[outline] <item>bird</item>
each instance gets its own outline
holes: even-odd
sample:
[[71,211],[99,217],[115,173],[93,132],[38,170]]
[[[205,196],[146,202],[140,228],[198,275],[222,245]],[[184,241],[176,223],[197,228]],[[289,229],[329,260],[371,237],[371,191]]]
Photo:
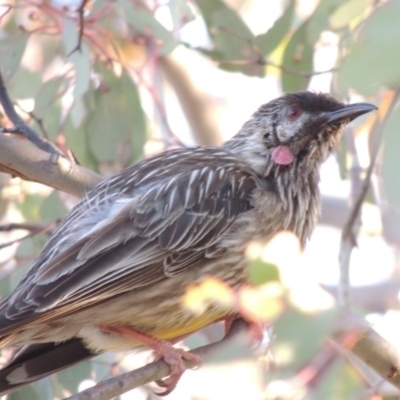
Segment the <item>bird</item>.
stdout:
[[108,351],[153,349],[171,365],[171,376],[157,383],[168,393],[175,387],[184,370],[184,360],[201,361],[194,354],[172,346],[177,340],[231,315],[231,311],[212,304],[200,315],[194,315],[182,306],[181,300],[187,286],[201,281],[206,276],[213,276],[235,289],[247,283],[248,275],[245,247],[254,239],[270,240],[279,231],[292,231],[304,247],[316,224],[320,209],[320,195],[318,187],[321,165],[336,148],[344,126],[356,118],[377,109],[375,105],[367,103],[345,104],[328,94],[308,91],[283,94],[261,106],[232,138],[219,147],[202,146],[169,150],[146,159],[101,182],[76,205],[54,231],[26,274],[11,294],[0,302],[0,347],[19,347],[13,359],[0,369],[0,393],[4,394],[89,358]]

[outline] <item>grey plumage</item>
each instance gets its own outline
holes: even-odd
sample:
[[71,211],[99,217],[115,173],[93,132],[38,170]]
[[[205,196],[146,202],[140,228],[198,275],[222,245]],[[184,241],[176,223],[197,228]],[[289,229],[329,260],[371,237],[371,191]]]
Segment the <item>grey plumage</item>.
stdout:
[[[196,319],[180,307],[180,299],[188,283],[199,281],[207,274],[216,276],[236,287],[246,282],[246,263],[244,252],[249,241],[256,238],[268,239],[280,230],[292,230],[304,245],[315,225],[319,210],[319,167],[332,151],[340,136],[341,128],[352,119],[375,108],[364,103],[347,107],[328,95],[302,92],[283,96],[261,107],[232,140],[219,147],[201,147],[169,151],[143,161],[102,182],[75,207],[59,226],[14,292],[0,304],[0,344],[18,346],[49,342],[75,343],[79,338],[93,353],[135,347],[141,345],[101,331],[99,324],[126,325],[154,336],[168,339],[188,333],[225,315],[227,311],[216,308],[207,309],[208,316]],[[1,383],[12,370],[13,363],[0,378],[0,391],[23,384],[24,380],[13,377],[11,387]],[[284,166],[274,152],[280,148],[293,161]],[[89,355],[80,350],[77,360]],[[18,367],[30,360],[25,355]]]

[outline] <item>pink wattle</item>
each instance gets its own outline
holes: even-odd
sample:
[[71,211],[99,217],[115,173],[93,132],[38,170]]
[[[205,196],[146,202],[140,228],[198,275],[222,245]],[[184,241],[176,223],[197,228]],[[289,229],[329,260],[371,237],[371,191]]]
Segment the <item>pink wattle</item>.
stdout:
[[275,148],[272,153],[272,158],[274,162],[280,165],[288,165],[292,163],[294,159],[294,156],[290,149],[286,146],[280,146],[276,148]]

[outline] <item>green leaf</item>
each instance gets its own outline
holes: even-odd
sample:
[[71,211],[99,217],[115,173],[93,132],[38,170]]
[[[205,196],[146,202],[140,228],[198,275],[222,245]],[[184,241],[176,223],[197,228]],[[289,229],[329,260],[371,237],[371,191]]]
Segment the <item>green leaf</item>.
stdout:
[[77,47],[79,39],[79,33],[78,26],[76,21],[72,19],[65,18],[63,19],[62,42],[64,47],[65,53],[67,56],[71,55],[72,51]]
[[252,261],[249,265],[249,283],[253,285],[260,285],[272,281],[278,281],[280,278],[279,269],[273,264],[265,262],[259,259],[257,259]]
[[356,31],[351,37],[350,47],[344,52],[346,54],[340,62],[340,68],[337,75],[337,81],[338,89],[341,94],[345,94],[350,88],[365,96],[370,96],[375,94],[381,87],[396,88],[400,80],[400,70],[397,65],[400,65],[400,53],[398,49],[400,42],[400,25],[398,22],[398,16],[400,13],[400,2],[394,1],[388,2],[376,9],[364,23],[360,25]]
[[19,67],[13,75],[10,80],[6,83],[9,94],[12,99],[22,99],[33,98],[35,93],[37,93],[43,83],[41,74],[37,72],[33,72],[23,67]]
[[330,16],[334,13],[337,8],[343,4],[343,0],[321,0],[313,13],[309,19],[309,22],[307,26],[307,35],[309,42],[313,44],[317,42],[320,36],[321,32],[331,29],[330,24]]
[[282,41],[288,33],[291,26],[294,15],[295,5],[295,1],[291,0],[288,6],[284,11],[281,17],[275,21],[274,25],[265,33],[261,34],[256,37],[256,42],[262,53],[262,54],[267,55],[273,51]]
[[167,29],[157,21],[151,13],[143,8],[135,6],[132,2],[123,2],[116,4],[124,18],[132,27],[136,31],[147,37],[151,36],[156,39],[159,46],[158,55],[165,55],[171,52],[176,47],[178,43]]
[[33,386],[27,386],[25,387],[20,389],[8,395],[7,398],[9,400],[28,400],[26,399],[33,400],[41,400],[41,399],[36,391]]
[[119,79],[111,71],[103,71],[103,81],[99,88],[87,99],[87,103],[92,110],[85,121],[85,131],[88,137],[88,141],[89,147],[95,159],[101,162],[120,162],[123,166],[135,161],[143,155],[143,148],[146,138],[146,128],[144,114],[141,105],[137,89],[129,75],[124,71]]
[[61,200],[57,191],[53,191],[43,202],[40,208],[41,220],[45,222],[53,222],[58,219],[62,218],[66,215],[68,211],[64,204]]
[[80,50],[75,50],[79,42],[79,32],[75,21],[67,19],[64,20],[62,39],[66,55],[68,55],[69,61],[73,63],[75,67],[75,80],[73,93],[74,101],[71,111],[71,115],[72,121],[75,127],[79,127],[82,123],[85,115],[85,106],[83,101],[83,97],[89,88],[91,67],[90,66],[90,55],[89,48],[83,40],[80,45]]
[[74,92],[73,90],[74,102],[71,111],[71,117],[75,127],[80,127],[84,119],[86,113],[86,109],[84,103],[83,97],[89,89],[91,68],[90,63],[90,52],[88,47],[85,43],[81,43],[81,52],[74,52],[70,57],[71,62],[73,62],[75,66],[75,73],[76,71],[75,81]]
[[259,61],[261,51],[257,48],[256,39],[248,27],[234,10],[228,7],[225,3],[220,0],[197,0],[197,4],[206,22],[208,30],[214,44],[213,52],[207,54],[215,56],[214,60],[222,62],[220,68],[231,71],[239,71],[250,76],[264,76],[265,68]]
[[313,46],[309,41],[307,35],[309,20],[305,21],[291,37],[285,49],[283,59],[283,66],[289,71],[293,71],[293,73],[289,72],[282,72],[282,84],[284,92],[293,92],[303,90],[307,88],[311,76],[305,76],[295,75],[298,73],[311,73],[313,68]]
[[329,21],[331,28],[336,30],[344,28],[350,24],[353,20],[359,18],[365,14],[368,8],[372,1],[370,0],[351,0],[347,1],[334,12],[329,16]]
[[169,4],[172,19],[174,28],[174,30],[178,30],[186,24],[194,19],[194,15],[191,9],[188,4],[186,0],[170,0],[168,6]]
[[36,195],[30,195],[26,194],[23,201],[18,204],[18,208],[26,220],[33,222],[40,222],[41,218],[40,213],[40,207],[43,200],[42,196]]
[[57,397],[55,397],[53,388],[51,384],[51,379],[49,378],[44,378],[46,379],[41,379],[33,384],[33,386],[36,391],[41,399],[54,399]]
[[40,114],[47,110],[50,105],[57,99],[57,95],[59,94],[61,86],[64,82],[64,79],[59,77],[51,79],[44,83],[39,90],[35,97],[35,106],[33,112],[36,114]]
[[[44,128],[50,139],[54,139],[58,133],[60,128],[62,110],[61,109],[61,101],[58,96],[61,87],[65,81],[63,78],[59,77],[52,79],[43,84],[35,98],[35,106],[33,112],[36,117],[41,118]],[[40,126],[35,126],[36,131],[40,131]]]
[[24,54],[27,43],[30,36],[22,33],[17,35],[13,35],[9,37],[3,38],[0,41],[0,54],[3,54],[0,58],[0,64],[4,78],[6,82],[12,77],[20,65],[23,54]]
[[273,343],[273,353],[279,365],[285,366],[292,370],[296,370],[301,367],[311,359],[316,353],[333,328],[336,320],[337,310],[331,310],[326,311],[316,314],[305,314],[296,309],[292,308],[283,313],[277,320],[274,326],[274,334],[276,339]]
[[3,298],[9,295],[12,289],[10,279],[9,277],[4,277],[4,275],[3,275],[0,280],[0,298]]
[[89,147],[86,133],[82,130],[84,129],[77,130],[73,124],[71,116],[69,115],[66,120],[63,129],[63,133],[66,139],[68,147],[70,147],[79,163],[91,169],[98,170],[98,165]]

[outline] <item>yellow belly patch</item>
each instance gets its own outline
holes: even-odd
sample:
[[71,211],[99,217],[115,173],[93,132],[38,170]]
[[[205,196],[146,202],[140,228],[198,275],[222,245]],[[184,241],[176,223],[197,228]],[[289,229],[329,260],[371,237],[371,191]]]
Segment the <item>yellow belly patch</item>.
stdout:
[[214,312],[212,313],[206,313],[202,315],[191,320],[189,324],[187,324],[180,326],[178,325],[169,329],[154,331],[151,335],[160,339],[171,340],[178,337],[187,335],[201,329],[222,318],[227,316],[227,312],[220,311],[219,313]]

